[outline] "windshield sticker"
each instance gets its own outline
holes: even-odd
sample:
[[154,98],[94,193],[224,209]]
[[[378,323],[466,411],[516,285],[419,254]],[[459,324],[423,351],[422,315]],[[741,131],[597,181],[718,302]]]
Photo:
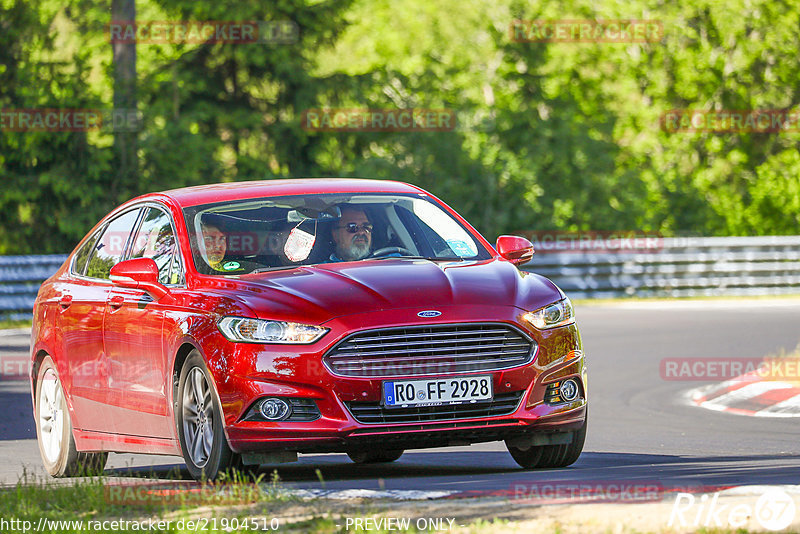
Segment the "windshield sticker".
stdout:
[[222,269],[226,271],[230,271],[239,269],[240,267],[240,263],[235,261],[230,261],[223,264]]
[[310,254],[316,238],[316,234],[311,234],[302,230],[298,226],[291,230],[284,246],[284,253],[289,260],[296,263],[307,259]]
[[447,239],[446,242],[453,252],[460,257],[475,256],[477,252],[471,248],[467,243],[461,240],[453,239]]

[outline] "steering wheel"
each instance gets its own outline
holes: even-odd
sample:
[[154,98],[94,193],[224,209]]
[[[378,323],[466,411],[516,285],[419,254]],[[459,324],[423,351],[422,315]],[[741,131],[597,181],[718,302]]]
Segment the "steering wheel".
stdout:
[[369,256],[373,258],[384,257],[394,253],[410,256],[415,256],[412,252],[407,249],[402,247],[393,246],[391,247],[384,247],[373,251]]

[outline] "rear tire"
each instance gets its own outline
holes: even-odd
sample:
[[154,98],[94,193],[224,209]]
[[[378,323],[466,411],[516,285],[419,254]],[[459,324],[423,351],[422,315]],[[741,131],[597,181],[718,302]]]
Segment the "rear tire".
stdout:
[[386,450],[384,451],[357,451],[347,452],[347,454],[352,461],[358,464],[387,463],[393,462],[399,459],[405,451],[403,450]]
[[102,474],[109,454],[105,452],[96,453],[77,451],[75,440],[73,434],[71,420],[63,388],[55,365],[51,357],[47,355],[40,365],[37,378],[35,402],[37,439],[40,452],[45,469],[52,477],[87,476]]
[[239,463],[239,458],[230,448],[224,433],[222,411],[213,389],[213,382],[207,370],[202,357],[197,350],[193,350],[187,358],[181,370],[176,401],[176,409],[177,429],[182,453],[187,467],[192,477],[198,480],[211,480],[216,479]]
[[581,428],[574,432],[572,441],[568,444],[533,446],[527,449],[522,449],[510,445],[506,442],[507,448],[513,459],[524,469],[545,468],[562,468],[573,464],[579,457],[584,447],[588,418],[588,408],[586,418]]

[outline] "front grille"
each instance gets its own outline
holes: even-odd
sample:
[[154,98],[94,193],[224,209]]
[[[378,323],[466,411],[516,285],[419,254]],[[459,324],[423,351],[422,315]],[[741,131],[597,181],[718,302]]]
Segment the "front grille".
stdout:
[[385,377],[431,375],[501,370],[531,363],[536,353],[537,345],[529,337],[510,325],[495,323],[469,323],[391,328],[361,332],[348,336],[329,351],[323,358],[323,362],[332,373],[341,376],[364,377]]
[[403,423],[410,423],[432,421],[440,421],[497,416],[513,413],[518,406],[523,391],[495,395],[493,400],[462,404],[399,408],[386,408],[378,402],[345,402],[346,407],[357,421],[364,424]]

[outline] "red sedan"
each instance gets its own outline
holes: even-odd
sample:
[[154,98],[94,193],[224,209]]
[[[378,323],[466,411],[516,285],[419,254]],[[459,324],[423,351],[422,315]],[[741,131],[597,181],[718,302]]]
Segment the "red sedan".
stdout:
[[343,179],[263,181],[194,187],[137,197],[111,212],[81,241],[58,272],[42,284],[34,308],[31,381],[38,440],[43,463],[53,477],[103,470],[109,451],[182,455],[193,477],[214,478],[230,467],[292,461],[301,453],[345,452],[356,462],[391,462],[408,449],[504,440],[513,458],[524,468],[566,466],[576,461],[584,445],[587,411],[585,362],[571,303],[561,290],[546,278],[516,268],[532,258],[531,242],[516,236],[499,236],[495,248],[450,207],[416,186],[395,182]]

